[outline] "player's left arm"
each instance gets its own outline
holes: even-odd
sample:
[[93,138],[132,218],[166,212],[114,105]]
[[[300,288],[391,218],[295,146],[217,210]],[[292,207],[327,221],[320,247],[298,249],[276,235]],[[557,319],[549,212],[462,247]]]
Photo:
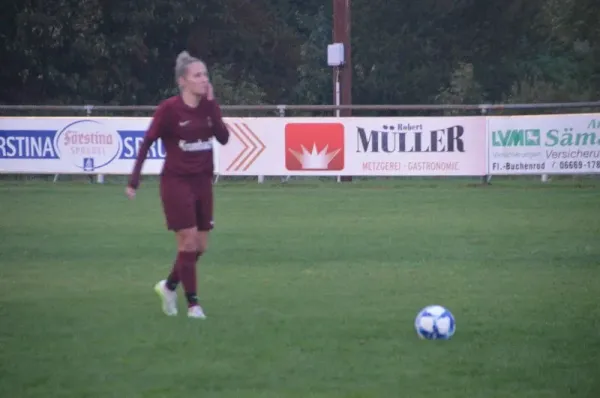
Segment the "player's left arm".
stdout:
[[229,132],[223,120],[221,111],[220,106],[214,96],[212,85],[210,85],[208,98],[210,115],[213,125],[213,133],[218,142],[222,145],[228,144],[229,136]]

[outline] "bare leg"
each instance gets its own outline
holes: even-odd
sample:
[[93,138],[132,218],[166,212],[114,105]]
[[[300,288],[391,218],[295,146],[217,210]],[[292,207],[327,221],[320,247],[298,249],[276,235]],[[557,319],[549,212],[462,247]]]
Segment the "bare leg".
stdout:
[[[192,252],[192,250],[195,254],[196,263],[208,247],[208,243],[209,231],[197,231],[196,228],[192,228],[179,231],[176,234],[178,250],[178,254],[171,271],[166,281],[166,286],[170,291],[175,291],[180,281],[182,281],[180,258],[180,253]],[[194,274],[193,278],[196,282],[196,266],[194,266],[193,274]],[[186,290],[184,282],[184,290]],[[192,240],[194,241],[192,245]]]
[[194,227],[176,231],[178,253],[176,263],[177,272],[183,286],[189,307],[194,306],[198,304],[197,294],[196,265],[198,249],[197,242],[197,229]]
[[198,251],[200,255],[206,251],[208,247],[209,231],[197,231],[196,238],[196,246]]
[[[180,252],[188,252],[195,251],[197,260],[205,250],[206,244],[203,244],[207,238],[200,238],[201,232],[196,233],[196,228],[189,228],[176,232],[177,247],[178,255],[174,262],[170,273],[166,281],[166,286],[170,291],[175,291],[181,279],[178,262]],[[195,241],[195,247],[191,244]],[[197,235],[194,239],[193,235]]]

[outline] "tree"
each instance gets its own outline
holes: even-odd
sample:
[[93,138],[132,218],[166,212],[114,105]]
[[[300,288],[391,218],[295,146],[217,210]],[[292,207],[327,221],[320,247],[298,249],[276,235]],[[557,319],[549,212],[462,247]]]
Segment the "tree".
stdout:
[[[333,102],[331,69],[326,65],[326,47],[332,40],[331,1],[307,0],[178,0],[133,0],[125,2],[114,0],[15,0],[2,3],[0,42],[4,63],[0,75],[0,103],[54,103],[155,104],[165,96],[176,92],[173,74],[174,59],[184,48],[206,61],[222,101],[226,103],[291,103],[320,104]],[[600,94],[600,25],[596,22],[600,7],[596,0],[425,0],[419,1],[353,0],[352,7],[353,102],[374,104],[397,103],[535,101],[565,101],[597,98]]]

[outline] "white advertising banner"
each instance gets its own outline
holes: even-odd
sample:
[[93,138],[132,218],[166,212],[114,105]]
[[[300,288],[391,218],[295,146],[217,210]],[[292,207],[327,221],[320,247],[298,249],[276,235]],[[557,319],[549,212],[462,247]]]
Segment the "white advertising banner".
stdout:
[[504,117],[488,117],[488,169],[490,175],[559,174],[600,173],[600,114],[571,114],[569,115],[510,116]]
[[[225,118],[231,137],[226,147],[215,144],[215,172],[224,175],[278,175],[421,176],[466,176],[514,174],[600,173],[600,114],[573,114],[568,115],[469,117],[387,117],[311,118]],[[87,118],[59,117],[2,117],[0,121],[0,173],[130,174],[150,118],[109,117]],[[151,148],[142,172],[146,174],[160,174],[165,154],[160,139]]]
[[486,122],[485,117],[382,117],[318,118],[275,118],[256,118],[230,119],[228,123],[231,134],[229,145],[220,148],[219,169],[221,175],[334,175],[367,176],[459,176],[485,175],[486,171]]

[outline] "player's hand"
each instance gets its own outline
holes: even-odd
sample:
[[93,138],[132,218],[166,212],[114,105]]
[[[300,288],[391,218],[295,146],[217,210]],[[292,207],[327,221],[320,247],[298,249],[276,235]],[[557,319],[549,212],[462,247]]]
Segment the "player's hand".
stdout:
[[129,199],[134,199],[136,195],[136,190],[133,188],[129,186],[127,186],[125,190],[126,194]]
[[208,83],[207,99],[210,101],[214,100],[214,90],[212,84],[213,83]]

